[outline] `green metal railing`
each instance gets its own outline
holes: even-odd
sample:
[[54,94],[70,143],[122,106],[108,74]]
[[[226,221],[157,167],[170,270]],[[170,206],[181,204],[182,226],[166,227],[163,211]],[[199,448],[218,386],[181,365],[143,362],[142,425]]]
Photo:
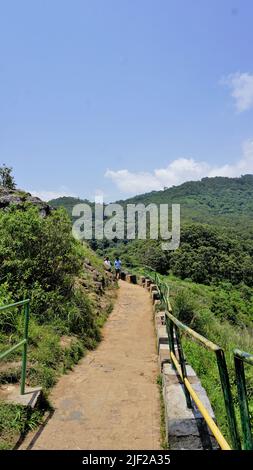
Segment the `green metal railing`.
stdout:
[[237,349],[234,352],[234,360],[236,376],[237,385],[238,393],[238,398],[240,411],[242,432],[243,446],[244,450],[253,450],[253,439],[251,429],[250,416],[248,402],[246,384],[245,376],[244,363],[251,365],[253,365],[253,355]]
[[[181,338],[181,332],[194,341],[215,354],[218,368],[220,381],[224,400],[231,440],[234,449],[240,449],[240,440],[237,428],[235,413],[229,377],[227,367],[224,351],[221,347],[210,341],[181,322],[169,312],[166,312],[165,319],[166,317],[166,325],[169,339],[170,349],[175,355],[175,338],[183,378],[187,378],[187,372],[185,364],[185,360]],[[185,391],[187,406],[191,407],[190,402],[191,404],[189,393]]]
[[0,307],[0,314],[4,311],[18,307],[23,307],[24,311],[24,339],[6,351],[0,354],[0,360],[4,359],[7,356],[13,352],[18,348],[23,347],[22,361],[21,380],[21,394],[22,396],[25,392],[26,369],[27,363],[27,355],[28,333],[29,322],[30,300],[28,299],[22,301],[7,305]]
[[175,361],[172,360],[172,366],[176,368],[175,363],[177,359],[180,365],[181,373],[180,373],[183,383],[187,405],[190,409],[192,407],[192,403],[190,394],[186,384],[188,385],[186,363],[181,338],[181,334],[185,335],[193,341],[214,353],[215,353],[224,401],[228,422],[229,429],[232,445],[234,449],[239,449],[241,448],[239,435],[237,427],[235,412],[227,366],[224,351],[221,347],[210,341],[181,322],[175,317],[173,316],[169,298],[169,289],[161,279],[160,276],[148,267],[144,267],[149,270],[147,276],[155,283],[158,289],[162,306],[165,311],[165,319],[169,345],[171,356]]

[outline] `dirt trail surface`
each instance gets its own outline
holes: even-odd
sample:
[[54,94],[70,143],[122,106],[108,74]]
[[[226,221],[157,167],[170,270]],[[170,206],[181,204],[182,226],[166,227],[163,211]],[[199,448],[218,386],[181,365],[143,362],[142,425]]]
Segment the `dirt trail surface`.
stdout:
[[21,449],[126,449],[133,450],[160,449],[160,412],[159,391],[156,382],[158,371],[154,332],[152,320],[152,306],[147,292],[141,287],[120,281],[120,287],[117,302],[103,330],[103,340],[95,351],[90,352],[70,373],[62,377],[51,393],[50,400],[55,410],[53,414],[45,425],[33,435],[29,434],[23,443]]

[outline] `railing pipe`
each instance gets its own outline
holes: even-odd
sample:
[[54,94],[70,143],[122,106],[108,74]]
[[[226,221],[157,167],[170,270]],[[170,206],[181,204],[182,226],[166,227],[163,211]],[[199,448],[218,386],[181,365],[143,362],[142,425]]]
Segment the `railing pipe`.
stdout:
[[25,392],[26,369],[27,367],[27,354],[28,336],[29,322],[30,302],[29,298],[19,302],[6,305],[0,307],[0,312],[2,312],[14,308],[22,306],[24,307],[24,338],[18,343],[10,348],[6,351],[0,354],[0,361],[16,350],[23,345],[22,361],[21,378],[21,383],[20,387],[21,393],[22,396]]
[[25,312],[25,319],[24,332],[24,336],[25,342],[23,346],[22,363],[21,383],[21,394],[22,396],[25,392],[25,382],[26,376],[27,360],[27,356],[28,336],[29,316],[29,304],[25,304],[24,308]]
[[237,349],[234,352],[234,361],[237,383],[238,397],[240,412],[242,429],[243,441],[243,448],[246,450],[253,450],[253,439],[251,429],[250,415],[248,403],[244,366],[244,362],[250,365],[253,365],[253,355]]

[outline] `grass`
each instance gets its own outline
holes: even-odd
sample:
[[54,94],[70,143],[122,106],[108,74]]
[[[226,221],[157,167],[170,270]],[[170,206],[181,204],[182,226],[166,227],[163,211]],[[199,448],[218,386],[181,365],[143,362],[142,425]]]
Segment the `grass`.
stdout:
[[102,273],[104,272],[103,263],[103,259],[98,256],[97,255],[88,245],[89,244],[83,243],[85,244],[80,244],[79,247],[82,257],[88,259],[92,266]]
[[114,305],[113,301],[111,300],[102,313],[98,318],[97,321],[97,325],[100,327],[98,328],[102,328],[111,312],[112,312]]
[[163,396],[163,391],[162,376],[160,373],[157,378],[157,384],[159,389],[160,401],[160,429],[161,441],[161,445],[162,449],[166,450],[169,449],[169,448],[166,436],[166,427],[165,408]]
[[0,402],[0,450],[6,450],[10,449],[10,444],[17,442],[20,437],[24,436],[27,432],[32,430],[36,428],[42,421],[44,409],[39,409],[33,410],[29,408],[26,408],[20,405],[16,405]]

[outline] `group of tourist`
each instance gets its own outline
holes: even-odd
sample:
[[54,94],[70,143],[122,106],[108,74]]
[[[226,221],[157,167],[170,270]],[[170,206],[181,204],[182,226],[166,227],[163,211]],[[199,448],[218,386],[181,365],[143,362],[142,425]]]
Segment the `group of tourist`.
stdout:
[[[115,275],[116,279],[120,279],[121,268],[122,264],[120,259],[118,258],[120,257],[116,257],[116,258],[114,262]],[[106,257],[104,260],[104,266],[107,271],[112,272],[112,265],[110,260],[109,257]]]

